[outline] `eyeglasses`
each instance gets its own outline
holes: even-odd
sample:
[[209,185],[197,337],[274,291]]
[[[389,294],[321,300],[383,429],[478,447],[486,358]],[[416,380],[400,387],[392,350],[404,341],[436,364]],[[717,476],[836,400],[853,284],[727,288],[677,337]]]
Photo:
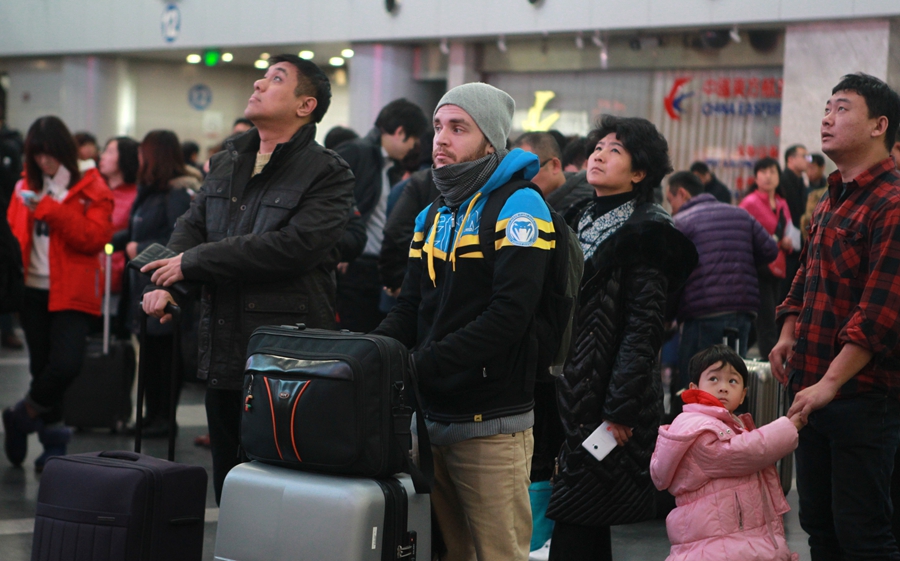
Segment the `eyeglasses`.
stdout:
[[538,167],[542,168],[548,163],[554,159],[552,157],[547,159],[542,162],[540,162],[540,166]]

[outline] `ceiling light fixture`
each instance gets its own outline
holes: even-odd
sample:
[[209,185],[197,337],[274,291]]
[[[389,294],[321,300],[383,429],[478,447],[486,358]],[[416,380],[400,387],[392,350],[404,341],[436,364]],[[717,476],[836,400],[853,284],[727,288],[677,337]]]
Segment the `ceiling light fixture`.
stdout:
[[311,60],[313,59],[315,55],[314,51],[310,50],[303,50],[298,53],[298,56],[302,59],[307,60]]
[[269,65],[268,61],[261,59],[257,59],[259,60],[255,61],[254,66],[258,69],[267,69]]
[[222,54],[221,59],[223,62],[232,62],[233,60],[233,54],[229,52],[226,52]]
[[331,66],[338,67],[343,66],[345,63],[345,59],[341,57],[332,57],[329,59],[329,63]]
[[352,49],[346,48],[348,49],[343,49],[341,52],[341,56],[345,58],[345,59],[350,58],[352,58],[355,54],[354,50]]
[[192,64],[198,64],[200,63],[202,59],[201,55],[194,53],[187,55],[186,59],[187,63]]
[[737,25],[733,26],[729,33],[729,35],[732,41],[736,43],[740,43],[741,42],[741,38]]
[[259,55],[259,59],[263,60],[267,60],[270,58],[270,54],[268,52],[264,52]]

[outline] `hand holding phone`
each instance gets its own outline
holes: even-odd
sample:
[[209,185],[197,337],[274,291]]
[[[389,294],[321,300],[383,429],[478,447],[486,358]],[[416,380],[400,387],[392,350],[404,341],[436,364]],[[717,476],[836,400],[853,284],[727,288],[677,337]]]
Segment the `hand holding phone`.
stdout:
[[27,190],[23,190],[19,191],[19,195],[23,202],[29,209],[34,210],[42,197],[33,191]]
[[608,421],[604,421],[596,430],[583,441],[582,446],[593,456],[599,461],[606,457],[618,444],[612,433],[612,429]]

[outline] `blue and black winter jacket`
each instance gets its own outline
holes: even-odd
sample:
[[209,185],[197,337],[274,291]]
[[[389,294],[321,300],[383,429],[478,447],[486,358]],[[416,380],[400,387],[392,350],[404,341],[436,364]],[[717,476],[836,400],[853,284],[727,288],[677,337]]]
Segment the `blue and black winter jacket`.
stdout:
[[[430,206],[418,214],[409,256],[409,264],[398,304],[375,332],[397,338],[413,350],[412,359],[418,375],[426,418],[441,422],[471,422],[524,413],[532,409],[537,347],[532,321],[542,291],[547,263],[556,239],[550,212],[540,193],[533,189],[520,189],[508,197],[492,230],[493,240],[481,240],[481,220],[484,206],[493,191],[515,179],[534,177],[540,168],[536,155],[517,149],[510,152],[484,186],[456,209],[445,206],[440,198],[432,204],[440,205],[430,224],[426,224]],[[484,243],[493,243],[493,255],[484,256]]]

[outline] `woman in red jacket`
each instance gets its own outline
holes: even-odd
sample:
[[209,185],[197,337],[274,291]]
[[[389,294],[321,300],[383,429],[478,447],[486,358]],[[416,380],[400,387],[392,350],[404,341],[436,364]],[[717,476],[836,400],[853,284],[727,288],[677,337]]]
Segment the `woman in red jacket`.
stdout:
[[779,257],[765,268],[758,270],[760,306],[756,321],[759,352],[762,357],[767,357],[778,340],[778,334],[775,318],[775,308],[780,302],[779,298],[780,284],[786,274],[785,255],[792,250],[792,243],[787,231],[792,226],[790,210],[780,187],[781,168],[777,160],[767,157],[756,162],[754,166],[755,181],[740,206],[756,219],[778,244],[780,251]]
[[[112,192],[114,207],[112,218],[114,232],[128,229],[131,208],[137,195],[137,174],[139,166],[138,153],[139,143],[130,137],[116,137],[109,140],[100,156],[98,169]],[[124,251],[116,251],[112,257],[112,295],[121,293],[125,263]]]
[[70,432],[61,423],[61,404],[66,387],[79,373],[92,317],[100,315],[103,288],[99,253],[112,236],[113,199],[109,189],[96,169],[78,172],[76,144],[65,124],[55,116],[39,118],[29,129],[25,144],[25,176],[17,185],[6,216],[22,250],[26,284],[22,320],[29,351],[32,380],[28,394],[14,406],[3,411],[5,452],[12,465],[19,466],[25,460],[28,433],[37,432],[45,451],[35,461],[36,469],[41,470],[48,456],[65,454]]

